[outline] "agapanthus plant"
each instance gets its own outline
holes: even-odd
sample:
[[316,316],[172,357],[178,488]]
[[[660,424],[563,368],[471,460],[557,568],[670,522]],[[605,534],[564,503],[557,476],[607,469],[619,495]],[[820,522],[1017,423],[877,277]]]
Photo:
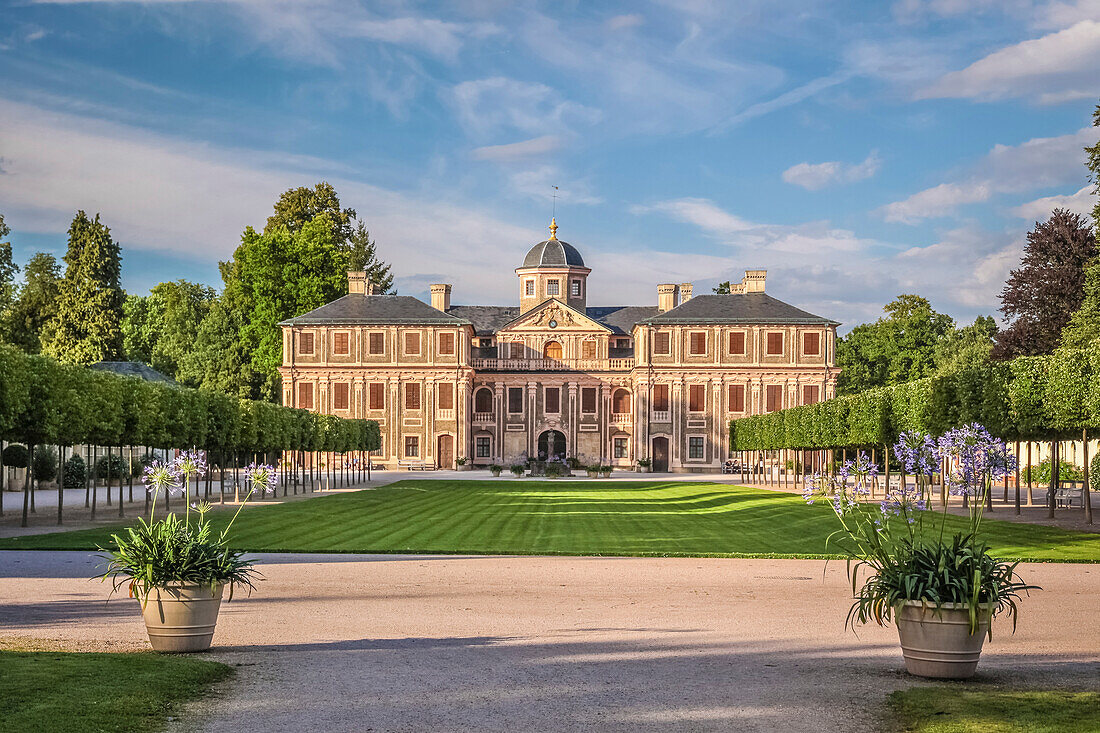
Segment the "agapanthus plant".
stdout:
[[[875,510],[863,500],[878,470],[862,453],[853,461],[847,461],[838,472],[838,477],[814,476],[804,494],[806,500],[828,499],[842,526],[828,541],[839,546],[849,558],[849,574],[855,599],[847,622],[873,620],[882,625],[890,621],[896,608],[906,601],[920,601],[937,607],[953,603],[968,608],[972,634],[986,615],[1007,611],[1015,623],[1016,603],[1020,593],[1035,587],[1024,584],[1015,572],[1016,564],[998,561],[990,555],[988,546],[977,539],[981,510],[972,508],[969,531],[954,534],[950,542],[944,542],[944,530],[948,522],[946,502],[939,520],[932,522],[923,489],[927,482],[890,491]],[[935,471],[943,455],[951,457],[957,468],[951,490],[980,490],[1015,465],[1003,443],[991,437],[980,425],[970,425],[948,433],[938,441],[919,433],[903,433],[895,447],[895,454],[909,472],[926,479]],[[871,571],[861,587],[857,578],[862,567]]]
[[976,532],[980,523],[985,500],[991,495],[992,483],[1015,470],[1016,460],[1009,452],[1005,442],[995,438],[981,425],[973,423],[946,432],[939,440],[940,451],[949,462],[949,469],[945,478],[951,495],[972,498],[969,504],[972,527],[972,532]]
[[254,462],[245,468],[245,472],[246,480],[250,481],[253,491],[258,488],[263,498],[269,490],[274,494],[276,493],[277,479],[278,479],[275,467],[271,465]]
[[171,512],[161,520],[154,521],[157,496],[184,492],[189,468],[193,474],[207,470],[203,454],[185,454],[191,462],[181,471],[179,459],[170,463],[154,461],[144,470],[143,481],[152,498],[149,521],[139,517],[137,526],[127,529],[125,535],[112,534],[113,548],[98,548],[106,554],[107,564],[99,579],[112,579],[115,590],[128,583],[130,596],[139,598],[144,606],[152,589],[174,583],[206,585],[214,593],[220,584],[229,584],[231,600],[235,585],[242,585],[252,589],[255,575],[251,560],[245,558],[244,553],[228,548],[228,533],[248,498],[241,505],[225,528],[215,538],[208,516],[210,504],[196,502],[197,521],[192,522],[189,517],[192,506],[188,503],[184,521]]

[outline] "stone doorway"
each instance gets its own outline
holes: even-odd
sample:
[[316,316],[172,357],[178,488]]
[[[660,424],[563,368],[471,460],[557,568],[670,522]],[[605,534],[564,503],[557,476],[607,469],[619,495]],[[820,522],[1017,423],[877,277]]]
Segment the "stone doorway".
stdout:
[[669,466],[669,442],[667,437],[655,437],[652,441],[652,471],[661,473],[668,472]]
[[437,454],[438,468],[445,469],[450,469],[454,468],[454,443],[453,436],[447,435],[440,435],[437,440]]

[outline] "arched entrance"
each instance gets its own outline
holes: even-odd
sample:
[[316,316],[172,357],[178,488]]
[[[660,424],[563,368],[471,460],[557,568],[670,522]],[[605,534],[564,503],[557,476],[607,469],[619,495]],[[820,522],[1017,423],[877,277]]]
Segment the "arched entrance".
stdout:
[[543,356],[547,359],[552,359],[561,360],[563,353],[562,346],[559,342],[553,341],[549,341],[544,346]]
[[654,437],[652,441],[652,471],[661,473],[668,472],[669,466],[669,442],[667,437]]
[[538,460],[548,460],[552,458],[564,459],[566,454],[566,441],[565,436],[562,432],[555,430],[547,430],[540,434],[538,441]]
[[439,435],[437,441],[437,455],[438,467],[442,469],[449,469],[454,468],[453,440],[453,436],[449,435]]

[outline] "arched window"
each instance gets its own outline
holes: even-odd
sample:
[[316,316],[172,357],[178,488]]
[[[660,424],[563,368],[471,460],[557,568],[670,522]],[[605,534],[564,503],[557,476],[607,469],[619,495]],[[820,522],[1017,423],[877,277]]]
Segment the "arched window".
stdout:
[[492,392],[488,387],[484,387],[477,390],[475,394],[475,412],[482,413],[487,413],[492,412],[493,406],[493,397]]
[[547,359],[561,359],[563,354],[562,346],[559,342],[553,341],[549,341],[544,346],[543,356]]
[[612,412],[616,414],[627,414],[631,412],[631,394],[629,390],[625,389],[618,389],[613,393],[612,402]]

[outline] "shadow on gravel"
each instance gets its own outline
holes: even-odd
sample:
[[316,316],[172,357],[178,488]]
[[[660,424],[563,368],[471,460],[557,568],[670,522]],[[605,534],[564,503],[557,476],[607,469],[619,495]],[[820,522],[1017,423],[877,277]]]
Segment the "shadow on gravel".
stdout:
[[110,619],[123,619],[132,620],[140,617],[137,601],[118,595],[109,603],[102,601],[103,596],[85,597],[79,599],[38,603],[10,604],[0,605],[0,627],[14,628],[25,626],[77,624]]

